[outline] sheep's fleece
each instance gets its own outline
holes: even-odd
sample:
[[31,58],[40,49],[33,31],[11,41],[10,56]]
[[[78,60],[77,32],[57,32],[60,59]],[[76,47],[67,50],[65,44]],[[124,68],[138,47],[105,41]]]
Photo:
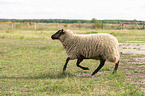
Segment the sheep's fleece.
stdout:
[[80,55],[86,58],[87,59],[100,59],[100,57],[105,60],[107,60],[111,62],[117,63],[119,59],[120,55],[119,57],[118,44],[119,46],[118,41],[114,36],[113,36],[109,34],[105,33],[92,34],[86,35],[81,35],[73,34],[73,32],[69,30],[66,30],[64,34],[59,37],[59,39],[62,43],[64,48],[66,51],[66,52],[71,59],[77,59]]

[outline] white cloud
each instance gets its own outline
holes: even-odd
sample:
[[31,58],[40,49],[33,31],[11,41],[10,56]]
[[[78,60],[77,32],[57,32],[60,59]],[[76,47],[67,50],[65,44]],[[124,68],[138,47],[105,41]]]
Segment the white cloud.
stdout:
[[32,0],[0,0],[0,18],[16,18],[21,19],[26,18],[31,19],[29,18],[36,19],[42,18],[47,19],[51,18],[64,19],[90,19],[94,18],[99,19],[130,19],[145,20],[145,13],[144,15],[145,9],[145,0],[38,0],[40,1]]

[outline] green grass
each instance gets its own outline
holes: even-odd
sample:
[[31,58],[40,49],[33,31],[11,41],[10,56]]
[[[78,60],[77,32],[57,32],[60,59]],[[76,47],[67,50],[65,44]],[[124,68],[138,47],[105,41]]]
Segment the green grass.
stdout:
[[128,41],[145,41],[145,30],[99,30],[95,31],[97,30],[92,31],[86,30],[88,31],[83,31],[83,30],[80,32],[75,32],[78,34],[84,34],[82,33],[86,34],[90,34],[103,33],[108,33],[116,37],[120,43]]
[[[65,74],[62,73],[62,69],[66,59],[67,55],[60,42],[51,40],[50,36],[54,33],[52,32],[43,32],[33,31],[27,32],[29,31],[14,32],[0,31],[0,88],[0,95],[25,96],[27,95],[40,96],[50,95],[57,96],[86,96],[92,95],[97,96],[107,95],[112,96],[112,95],[117,96],[142,96],[145,94],[140,89],[140,88],[131,83],[125,75],[123,71],[119,70],[116,74],[112,74],[113,69],[115,65],[107,62],[105,66],[99,71],[100,72],[93,77],[89,76],[96,68],[98,66],[99,62],[95,60],[84,60],[81,65],[89,67],[90,71],[84,71],[79,68],[75,65],[76,61],[77,60],[73,60],[69,62],[68,67]],[[116,36],[120,38],[117,34]]]

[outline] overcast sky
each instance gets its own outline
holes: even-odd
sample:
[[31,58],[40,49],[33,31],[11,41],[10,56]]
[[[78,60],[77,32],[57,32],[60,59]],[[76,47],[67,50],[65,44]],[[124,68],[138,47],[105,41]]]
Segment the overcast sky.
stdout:
[[100,20],[105,19],[124,19],[135,20],[133,19],[140,20],[144,20],[145,22],[145,0],[0,0],[0,18],[11,19],[90,19],[95,18]]

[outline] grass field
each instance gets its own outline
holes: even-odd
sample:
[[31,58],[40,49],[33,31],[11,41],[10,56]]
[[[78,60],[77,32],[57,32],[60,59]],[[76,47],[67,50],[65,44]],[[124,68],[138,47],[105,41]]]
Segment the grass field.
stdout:
[[[96,68],[99,64],[99,62],[95,60],[84,60],[82,63],[83,66],[88,66],[90,70],[86,71],[82,70],[76,66],[76,60],[70,61],[67,69],[65,74],[62,73],[62,69],[66,59],[67,55],[60,42],[51,40],[51,36],[55,31],[18,31],[1,30],[0,33],[0,95],[17,96],[44,96],[48,95],[57,96],[90,96],[88,95],[97,96],[107,95],[110,96],[144,96],[145,84],[145,77],[143,76],[145,72],[145,54],[143,55],[121,54],[121,61],[118,72],[116,74],[112,74],[113,68],[114,68],[114,64],[107,62],[105,66],[93,77],[89,76]],[[143,45],[145,42],[145,31],[137,30],[97,30],[99,31],[91,30],[86,31],[82,30],[74,30],[75,33],[80,34],[85,33],[83,34],[98,33],[109,33],[117,37],[120,43],[124,43],[127,41],[143,41]],[[138,74],[138,78],[131,74]],[[136,58],[144,58],[137,61]],[[136,65],[141,63],[143,65]],[[136,83],[140,81],[141,79],[141,83]],[[128,47],[123,47],[124,49]]]

